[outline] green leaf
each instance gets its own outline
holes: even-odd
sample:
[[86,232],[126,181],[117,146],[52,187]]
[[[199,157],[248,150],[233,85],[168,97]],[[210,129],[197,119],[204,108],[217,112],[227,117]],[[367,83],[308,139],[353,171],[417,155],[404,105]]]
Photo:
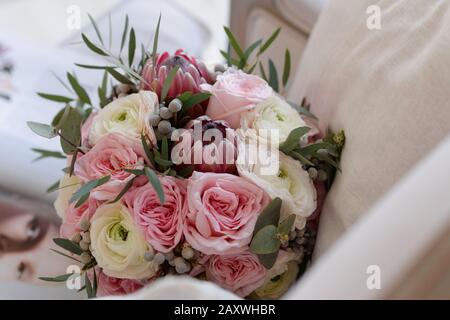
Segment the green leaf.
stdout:
[[282,235],[289,235],[289,234],[293,227],[295,222],[296,216],[295,214],[291,214],[280,223],[277,229],[278,233]]
[[59,123],[61,134],[60,140],[62,149],[66,154],[73,154],[81,144],[81,126],[83,121],[83,117],[81,113],[76,109],[71,107],[67,107],[68,114],[62,118],[60,125]]
[[178,65],[174,67],[173,67],[168,74],[166,79],[165,79],[161,93],[161,101],[164,101],[166,98],[173,81],[176,75],[178,70],[179,70],[179,66]]
[[260,55],[266,51],[268,49],[278,36],[281,30],[281,28],[278,28],[268,39],[261,47],[258,53],[258,55]]
[[281,199],[277,197],[271,201],[261,213],[258,218],[257,222],[256,222],[254,231],[254,235],[261,229],[266,226],[270,225],[277,226],[279,222],[281,209],[282,201]]
[[75,63],[75,65],[81,68],[89,69],[100,70],[105,70],[109,68],[117,68],[114,66],[105,66],[91,65]]
[[161,143],[161,153],[162,159],[167,160],[169,160],[169,150],[168,143],[168,139],[166,136],[162,138]]
[[156,163],[161,166],[165,168],[165,167],[169,167],[173,165],[173,163],[169,160],[162,159],[161,156],[157,155],[156,154],[155,158],[154,158]]
[[305,165],[314,166],[314,163],[313,163],[304,156],[298,152],[294,151],[287,152],[287,153],[283,151],[286,155],[288,155],[301,162]]
[[124,169],[124,171],[135,175],[137,176],[141,175],[145,175],[145,171],[142,169]]
[[82,38],[84,42],[90,50],[102,56],[108,56],[108,54],[104,51],[98,47],[89,40],[86,35],[82,34]]
[[125,84],[129,84],[132,85],[133,83],[128,77],[120,73],[114,69],[112,68],[106,69],[106,71],[114,78],[121,83]]
[[187,91],[181,94],[177,97],[184,105],[193,94],[191,91]]
[[54,158],[65,159],[66,157],[65,155],[58,151],[51,151],[42,149],[32,148],[31,150],[41,155],[37,158],[32,161],[37,161],[46,158]]
[[65,282],[70,278],[74,276],[79,276],[79,274],[75,273],[68,273],[70,274],[66,274],[54,277],[40,277],[37,279],[43,280],[41,281],[54,282]]
[[326,142],[320,142],[312,144],[311,144],[305,147],[299,149],[299,151],[302,155],[306,156],[307,155],[311,155],[320,150],[330,150],[334,152],[336,152],[336,146],[330,143]]
[[153,170],[147,167],[145,167],[145,173],[149,181],[152,185],[156,192],[159,198],[160,204],[163,204],[165,201],[165,197],[163,189],[157,175],[156,174]]
[[235,37],[231,31],[228,27],[224,26],[224,29],[227,36],[229,40],[231,46],[234,50],[238,56],[240,60],[245,62],[244,64],[245,66],[246,60],[245,55],[242,49],[239,45],[238,42]]
[[269,254],[261,254],[257,255],[259,260],[263,266],[267,269],[271,269],[275,263],[278,256],[279,251],[276,251],[276,252]]
[[297,110],[301,115],[305,115],[306,116],[317,120],[317,118],[314,114],[310,112],[311,111],[303,106],[296,104],[292,102],[288,102],[291,106]]
[[108,77],[108,73],[109,72],[105,71],[103,77],[101,86],[98,89],[98,94],[100,103],[100,107],[102,108],[108,104],[107,91]]
[[92,25],[99,40],[102,45],[104,45],[104,44],[101,34],[97,25],[95,21],[91,15],[89,13],[88,16]]
[[42,137],[50,139],[56,137],[57,135],[55,128],[49,125],[36,122],[28,121],[27,124],[30,129],[36,134]]
[[43,93],[37,93],[39,96],[45,99],[56,102],[64,103],[68,103],[74,100],[73,98],[68,97],[60,95],[56,95]]
[[263,64],[260,62],[259,61],[259,66],[261,77],[267,82],[268,80]]
[[70,259],[76,261],[80,263],[82,263],[81,261],[68,254],[66,254],[58,250],[50,248],[52,249],[49,250],[53,251],[53,252]]
[[279,83],[278,74],[275,66],[272,60],[270,58],[269,60],[269,82],[268,80],[269,85],[273,88],[275,92],[279,92]]
[[136,46],[136,37],[135,32],[133,28],[131,28],[130,32],[129,43],[128,54],[128,58],[129,66],[131,67],[133,63],[135,54]]
[[273,225],[267,225],[257,232],[253,238],[250,247],[251,252],[257,254],[270,254],[278,251],[281,245],[280,241],[277,237],[277,227]]
[[300,139],[311,130],[310,129],[309,127],[300,127],[291,131],[287,138],[285,142],[284,142],[280,145],[279,149],[286,154],[287,154],[298,147],[299,147]]
[[220,50],[221,55],[224,57],[227,62],[227,65],[230,66],[234,65],[237,66],[239,65],[239,61],[235,59],[233,59],[230,55],[230,53],[228,53],[222,50]]
[[55,191],[59,189],[60,180],[59,182],[59,180],[57,181],[49,187],[47,188],[46,193],[50,193]]
[[210,93],[206,93],[200,92],[202,93],[197,93],[193,95],[190,96],[183,104],[183,113],[187,112],[190,108],[203,102],[209,99],[211,95]]
[[87,195],[88,196],[91,191],[96,188],[106,183],[110,180],[111,176],[106,176],[95,180],[91,180],[81,187],[78,191],[73,194],[70,200],[70,204],[82,198]]
[[152,52],[152,58],[153,66],[155,66],[156,62],[157,50],[158,46],[159,32],[161,19],[161,15],[160,13],[158,20],[154,37]]
[[120,52],[119,55],[121,54],[125,44],[128,33],[129,24],[129,20],[128,13],[125,18],[124,31],[123,29],[121,44],[120,48]]
[[126,84],[133,84],[133,82],[128,78],[124,75],[120,73],[119,72],[112,68],[109,68],[105,70],[114,78],[121,83]]
[[258,64],[258,62],[255,62],[247,71],[248,74],[252,74],[253,73],[255,69]]
[[144,135],[141,135],[141,142],[145,153],[152,166],[155,167],[154,155],[149,146]]
[[116,197],[115,199],[109,202],[110,203],[115,203],[119,201],[123,196],[132,186],[136,177],[135,177],[128,181],[127,183],[124,187]]
[[251,55],[256,48],[262,43],[262,39],[261,39],[259,40],[258,40],[253,43],[245,50],[244,54],[246,58],[247,61]]
[[67,77],[69,82],[79,98],[80,101],[86,104],[92,105],[91,102],[91,101],[85,89],[80,85],[78,81],[72,74],[68,73],[67,72]]
[[87,273],[85,273],[85,280],[86,292],[89,299],[94,298],[95,298],[95,296],[93,288],[90,280]]
[[339,164],[339,163],[334,160],[330,157],[326,155],[319,153],[315,153],[313,156],[322,161],[327,163],[335,168],[339,171],[341,171]]
[[181,178],[187,178],[191,176],[195,168],[194,166],[190,165],[185,167],[180,170],[177,171],[177,176]]
[[76,255],[81,255],[83,251],[78,244],[70,240],[62,238],[57,238],[53,239],[54,243],[60,247]]
[[289,79],[291,66],[291,60],[290,51],[287,49],[286,48],[285,55],[284,64],[282,80],[283,84],[283,87],[286,87],[287,84]]

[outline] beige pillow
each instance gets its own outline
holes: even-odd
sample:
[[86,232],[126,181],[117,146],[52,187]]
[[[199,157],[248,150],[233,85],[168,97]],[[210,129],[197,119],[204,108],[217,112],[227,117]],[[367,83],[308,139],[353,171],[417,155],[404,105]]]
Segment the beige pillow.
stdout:
[[[321,127],[330,126],[332,130],[346,129],[347,141],[342,157],[342,174],[337,177],[324,206],[315,254],[316,258],[330,248],[344,232],[378,200],[410,169],[446,136],[450,133],[450,0],[379,0],[331,0],[321,16],[309,41],[294,82],[291,87],[291,100],[298,100],[305,95],[311,103],[313,111],[321,120]],[[366,23],[368,16],[366,10],[372,3],[381,7],[381,30],[368,30]],[[433,207],[427,214],[433,215]]]

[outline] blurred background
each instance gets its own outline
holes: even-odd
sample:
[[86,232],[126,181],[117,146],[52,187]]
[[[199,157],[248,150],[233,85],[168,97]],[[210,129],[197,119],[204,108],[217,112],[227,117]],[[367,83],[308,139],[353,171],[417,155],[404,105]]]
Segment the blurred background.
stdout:
[[50,159],[33,162],[37,155],[30,148],[59,150],[58,141],[41,138],[33,134],[26,125],[26,121],[49,123],[61,105],[37,97],[36,92],[66,93],[58,78],[65,78],[67,71],[75,71],[80,81],[89,91],[99,82],[98,72],[75,68],[74,62],[88,64],[99,62],[80,41],[81,31],[94,40],[95,34],[87,14],[91,14],[99,26],[103,35],[107,37],[111,28],[112,44],[120,44],[125,15],[129,15],[131,25],[135,29],[138,43],[151,44],[159,15],[162,15],[159,43],[159,50],[174,51],[181,48],[210,64],[223,61],[218,50],[225,47],[226,41],[222,26],[229,24],[230,1],[226,0],[215,1],[203,0],[168,0],[164,1],[146,0],[0,0],[0,299],[31,298],[47,299],[58,298],[76,298],[81,297],[73,290],[67,290],[64,285],[50,285],[37,279],[38,276],[64,274],[68,262],[50,251],[53,237],[57,237],[59,221],[51,205],[57,193],[45,193],[46,189],[60,178],[65,164],[64,160]]

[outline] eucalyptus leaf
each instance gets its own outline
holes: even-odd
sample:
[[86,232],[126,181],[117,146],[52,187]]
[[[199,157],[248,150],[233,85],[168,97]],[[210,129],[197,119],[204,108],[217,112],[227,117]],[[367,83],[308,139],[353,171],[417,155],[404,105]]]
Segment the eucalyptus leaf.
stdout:
[[177,176],[181,178],[187,178],[192,175],[193,171],[194,173],[195,167],[193,165],[189,165],[177,171]]
[[271,269],[274,265],[278,256],[279,252],[280,251],[276,251],[276,252],[268,254],[261,254],[257,255],[258,258],[262,265],[267,269]]
[[85,89],[80,85],[78,81],[72,74],[68,73],[67,72],[67,77],[70,84],[76,93],[79,98],[80,101],[86,104],[92,105],[91,102],[91,101]]
[[27,124],[30,129],[36,134],[42,137],[50,139],[56,137],[57,135],[55,128],[49,125],[36,122],[28,121]]
[[129,41],[128,58],[129,66],[131,67],[133,63],[135,54],[136,46],[136,37],[135,32],[133,28],[131,28],[130,33]]
[[76,255],[81,255],[83,251],[78,244],[68,239],[60,238],[57,238],[53,239],[54,243],[60,247]]
[[155,164],[154,155],[148,144],[145,136],[143,135],[141,135],[141,142],[145,153],[150,163],[154,168],[155,166]]
[[81,126],[83,121],[83,117],[77,109],[71,107],[67,107],[68,114],[62,118],[66,120],[59,124],[60,128],[61,136],[60,140],[62,149],[66,154],[73,154],[81,144]]
[[154,67],[156,63],[156,59],[158,47],[159,33],[160,26],[161,20],[161,15],[160,13],[158,20],[154,37],[152,52],[152,57],[153,67]]
[[124,169],[124,171],[135,175],[137,176],[141,175],[145,175],[145,171],[142,169]]
[[103,39],[102,37],[99,29],[98,26],[93,18],[89,13],[88,16],[92,25],[99,40],[102,45],[104,44]]
[[62,103],[68,103],[74,100],[73,98],[67,97],[66,96],[49,94],[45,93],[40,93],[39,91],[38,95],[43,98],[52,101]]
[[58,190],[60,182],[59,180],[57,181],[47,188],[46,193],[50,193],[55,191]]
[[41,149],[36,148],[32,148],[31,150],[41,155],[37,158],[32,161],[37,161],[46,158],[54,158],[65,159],[66,157],[65,155],[58,151],[52,151]]
[[258,231],[253,238],[250,247],[251,252],[257,254],[270,254],[278,251],[281,245],[280,241],[277,237],[277,227],[273,225],[267,225]]
[[79,263],[83,263],[81,261],[68,254],[66,254],[58,250],[54,249],[49,249],[52,251],[55,253],[56,253],[67,258],[75,261]]
[[260,61],[259,64],[259,68],[261,77],[267,82],[268,80],[263,64]]
[[128,78],[124,75],[120,73],[113,68],[107,68],[106,71],[114,78],[121,83],[126,84],[133,84],[133,82]]
[[165,101],[166,98],[170,88],[176,75],[178,70],[179,70],[179,66],[178,65],[174,67],[173,67],[168,74],[166,79],[165,79],[161,93],[161,101]]
[[102,56],[108,56],[108,55],[105,51],[101,49],[89,40],[86,35],[82,34],[82,38],[84,42],[89,49],[95,53],[96,53]]
[[277,229],[278,233],[282,235],[289,235],[290,232],[293,228],[295,222],[296,216],[295,214],[291,214],[280,223]]
[[310,112],[310,110],[303,106],[296,104],[292,102],[287,102],[302,115],[304,115],[306,116],[317,120],[317,118],[314,114]]
[[129,18],[128,13],[125,18],[124,30],[123,30],[121,42],[120,51],[119,55],[121,54],[125,44],[128,33],[129,23]]
[[258,55],[260,55],[266,51],[276,39],[278,36],[281,30],[281,28],[278,28],[268,39],[261,47],[258,53]]
[[275,66],[272,60],[270,58],[269,61],[269,78],[268,82],[271,87],[272,87],[274,91],[278,93],[279,91],[279,80],[277,71]]
[[256,224],[255,223],[254,235],[261,229],[266,226],[270,225],[277,226],[279,222],[281,209],[282,201],[281,199],[277,197],[271,201],[261,213],[258,217]]
[[75,273],[68,273],[70,274],[66,274],[54,277],[40,277],[37,279],[43,280],[41,281],[54,282],[66,282],[69,278],[77,276],[79,276],[79,274]]
[[73,194],[70,200],[70,203],[72,203],[87,195],[94,189],[106,183],[110,180],[111,176],[107,176],[94,180],[92,180],[83,185],[78,191]]
[[286,154],[299,147],[300,141],[300,139],[310,131],[310,127],[298,127],[290,132],[287,139],[281,144],[279,149]]
[[128,190],[132,187],[136,177],[130,179],[124,187],[116,197],[114,200],[110,201],[110,203],[115,203],[119,201]]
[[224,29],[227,36],[230,44],[238,56],[240,60],[245,62],[244,64],[245,66],[246,60],[245,55],[237,40],[232,32],[228,27],[224,26]]
[[283,87],[286,87],[287,84],[289,79],[291,66],[291,60],[290,51],[287,49],[286,48],[285,55],[284,63],[283,74],[282,79]]
[[211,95],[210,93],[206,93],[200,92],[202,93],[197,93],[192,95],[183,103],[182,112],[184,113],[194,106],[199,104],[209,99]]
[[165,200],[165,197],[164,192],[158,177],[155,172],[151,169],[147,167],[143,170],[145,170],[145,173],[149,181],[153,187],[157,194],[159,198],[160,203],[163,204],[164,204]]
[[95,296],[93,288],[91,282],[87,273],[86,271],[85,276],[85,280],[86,292],[89,299],[94,298],[95,298]]

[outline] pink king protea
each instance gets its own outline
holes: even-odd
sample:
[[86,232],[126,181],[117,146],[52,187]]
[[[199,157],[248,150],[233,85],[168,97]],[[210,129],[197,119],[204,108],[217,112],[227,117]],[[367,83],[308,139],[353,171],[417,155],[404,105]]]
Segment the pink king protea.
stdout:
[[[201,92],[200,85],[214,82],[206,67],[203,63],[188,55],[182,49],[178,49],[172,56],[167,52],[157,55],[155,66],[153,66],[153,62],[151,58],[146,62],[141,75],[145,81],[141,85],[141,89],[154,91],[160,98],[163,85],[169,73],[174,67],[178,66],[179,68],[168,92],[167,99],[171,100],[184,92],[189,91],[195,93]],[[195,111],[196,116],[203,114],[207,105],[203,105]]]

